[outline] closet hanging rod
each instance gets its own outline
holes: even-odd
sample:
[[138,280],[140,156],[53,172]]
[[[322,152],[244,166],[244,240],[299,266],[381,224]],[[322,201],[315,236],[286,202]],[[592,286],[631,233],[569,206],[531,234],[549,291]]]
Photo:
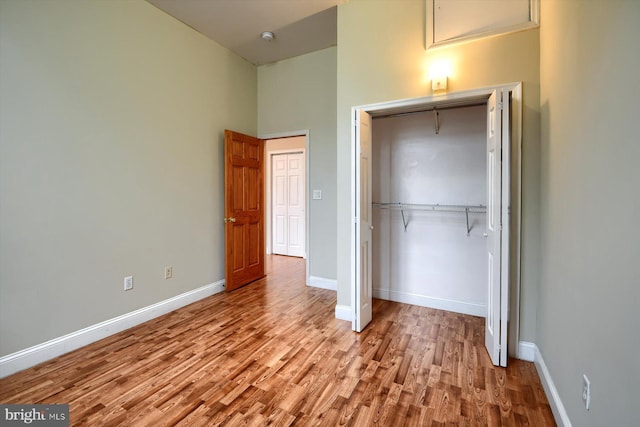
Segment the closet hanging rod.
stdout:
[[486,213],[486,205],[466,205],[444,204],[426,204],[394,203],[387,203],[373,202],[371,206],[378,208],[384,209],[407,210],[437,211],[464,212],[468,209],[472,213]]
[[420,113],[425,113],[434,111],[436,109],[440,111],[470,107],[481,106],[486,106],[487,101],[484,100],[480,102],[476,102],[468,104],[451,106],[432,106],[424,108],[419,109],[414,111],[408,111],[392,113],[377,115],[375,111],[371,112],[373,120],[378,119],[388,118],[395,117],[400,117]]
[[405,210],[435,211],[444,212],[465,212],[466,222],[467,236],[470,237],[470,232],[473,227],[472,223],[469,222],[469,213],[486,213],[486,205],[452,205],[430,204],[415,204],[393,203],[385,203],[373,202],[371,206],[382,209],[397,210],[401,210],[402,218],[405,233],[409,223],[405,214]]

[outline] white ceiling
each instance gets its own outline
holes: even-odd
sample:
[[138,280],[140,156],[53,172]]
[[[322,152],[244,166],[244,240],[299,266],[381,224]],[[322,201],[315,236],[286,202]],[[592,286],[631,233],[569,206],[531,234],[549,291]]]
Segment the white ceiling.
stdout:
[[[270,63],[333,46],[337,44],[337,5],[348,0],[146,0],[150,3],[251,62],[258,65]],[[275,39],[269,43],[261,39],[260,34],[264,31],[272,31],[275,35]]]

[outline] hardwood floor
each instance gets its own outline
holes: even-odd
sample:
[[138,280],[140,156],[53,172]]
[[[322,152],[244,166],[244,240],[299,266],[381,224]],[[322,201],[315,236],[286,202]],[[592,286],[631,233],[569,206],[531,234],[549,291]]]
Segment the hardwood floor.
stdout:
[[552,413],[532,363],[511,359],[507,369],[493,367],[484,348],[484,319],[476,317],[374,299],[374,321],[360,334],[352,332],[350,323],[334,319],[335,292],[304,286],[305,264],[301,259],[275,256],[267,260],[268,277],[232,293],[213,296],[30,369],[0,380],[0,403],[70,403],[71,425],[180,426],[240,425],[461,426],[555,426]]

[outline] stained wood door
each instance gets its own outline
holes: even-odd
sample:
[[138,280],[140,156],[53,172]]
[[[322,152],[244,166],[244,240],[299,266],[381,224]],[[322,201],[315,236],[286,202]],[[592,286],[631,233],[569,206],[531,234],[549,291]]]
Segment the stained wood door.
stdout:
[[360,332],[372,321],[372,247],[371,242],[373,225],[372,220],[372,172],[371,167],[372,139],[371,116],[365,111],[357,110],[355,120],[356,143],[355,168],[355,215],[354,220],[356,240],[355,245],[355,295],[351,297],[354,302],[355,311],[351,329]]
[[305,202],[305,164],[304,153],[298,152],[272,155],[272,209],[273,215],[272,226],[273,254],[301,257],[305,257],[305,214],[304,210]]
[[225,129],[225,255],[225,286],[227,291],[231,291],[263,277],[265,269],[264,216],[264,183],[263,174],[264,140]]

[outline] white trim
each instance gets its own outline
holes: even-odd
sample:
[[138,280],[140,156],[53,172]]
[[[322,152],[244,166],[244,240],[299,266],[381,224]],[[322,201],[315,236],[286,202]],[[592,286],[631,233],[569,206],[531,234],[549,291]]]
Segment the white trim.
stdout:
[[313,276],[309,276],[308,286],[325,289],[330,290],[337,291],[337,280],[333,279],[324,278],[324,277]]
[[530,362],[534,362],[537,348],[535,344],[530,342],[523,341],[519,341],[516,356],[518,359]]
[[[508,348],[509,354],[518,357],[518,349],[514,344],[520,342],[520,308],[521,292],[522,246],[522,143],[523,139],[522,126],[522,108],[523,104],[522,93],[522,85],[520,84],[511,90],[511,101],[512,149],[512,159],[516,157],[516,168],[510,168],[515,182],[514,186],[517,188],[516,197],[511,199],[511,207],[512,229],[516,232],[511,234],[511,240],[514,244],[510,251],[513,262],[515,282],[511,284],[509,295],[510,295],[509,316],[510,329],[508,333]],[[512,296],[511,291],[514,291]]]
[[[505,89],[511,91],[523,83],[519,82],[512,82],[503,84],[491,85],[473,89],[436,95],[431,95],[415,98],[407,98],[396,100],[356,106],[352,107],[352,116],[356,110],[363,110],[371,114],[375,117],[376,112],[382,111],[386,114],[397,109],[402,112],[402,108],[415,107],[423,107],[439,106],[440,103],[444,104],[455,101],[455,105],[464,106],[467,101],[470,103],[480,100],[486,100],[491,94],[493,90],[498,90]],[[352,122],[356,119],[351,119]]]
[[4,356],[0,358],[0,379],[5,377],[97,341],[175,310],[224,290],[224,279],[184,293],[168,299],[85,328],[11,354]]
[[336,305],[335,310],[335,318],[341,320],[352,322],[353,317],[351,308],[350,306]]
[[534,362],[552,411],[555,421],[559,427],[571,427],[572,425],[560,397],[545,363],[541,353],[535,344],[532,344],[535,351],[535,358]]
[[400,292],[387,289],[373,288],[373,297],[375,298],[398,302],[454,312],[476,316],[486,317],[487,306],[483,304],[478,304],[423,295],[404,292]]

